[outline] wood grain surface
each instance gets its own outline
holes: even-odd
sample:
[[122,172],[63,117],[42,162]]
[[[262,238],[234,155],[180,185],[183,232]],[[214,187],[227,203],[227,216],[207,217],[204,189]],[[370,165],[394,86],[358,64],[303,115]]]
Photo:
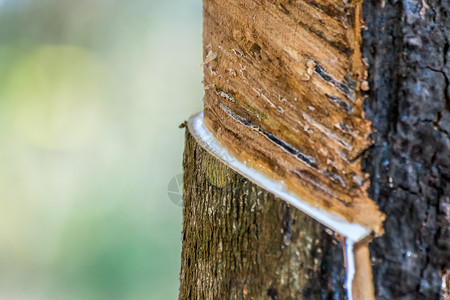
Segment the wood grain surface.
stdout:
[[224,146],[241,160],[271,177],[283,180],[288,188],[303,199],[317,206],[337,213],[349,220],[369,227],[378,235],[383,233],[382,224],[384,216],[367,194],[368,177],[361,169],[361,156],[371,147],[370,134],[370,122],[364,118],[362,91],[368,90],[366,67],[361,56],[361,1],[217,0],[204,0],[204,48],[205,124]]

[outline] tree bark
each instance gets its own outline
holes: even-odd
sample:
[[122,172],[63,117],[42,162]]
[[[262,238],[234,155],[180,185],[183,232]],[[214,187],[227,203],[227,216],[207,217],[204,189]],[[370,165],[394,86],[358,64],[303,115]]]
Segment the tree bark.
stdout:
[[448,0],[440,1],[419,0],[387,1],[365,0],[363,10],[367,28],[363,33],[363,53],[369,66],[370,88],[365,105],[366,117],[373,122],[374,132],[372,136],[375,144],[365,159],[365,171],[370,174],[371,185],[369,195],[386,215],[385,234],[372,242],[371,250],[377,299],[439,299],[440,295],[449,298],[450,260],[450,104],[449,96],[450,56],[449,50],[450,30],[450,4]]
[[312,219],[233,171],[206,152],[186,130],[186,141],[183,165],[184,169],[184,215],[182,239],[183,243],[180,276],[181,283],[179,299],[345,299],[344,283],[345,279],[344,261],[342,247],[330,234],[331,232]]

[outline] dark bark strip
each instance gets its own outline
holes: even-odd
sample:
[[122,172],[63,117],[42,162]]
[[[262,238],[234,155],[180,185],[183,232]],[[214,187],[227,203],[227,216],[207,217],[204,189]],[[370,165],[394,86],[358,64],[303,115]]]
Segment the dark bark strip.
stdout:
[[180,278],[181,282],[179,299],[345,299],[343,258],[341,245],[332,238],[319,223],[248,181],[211,156],[197,144],[187,130],[184,158],[184,201],[183,242]]
[[365,0],[363,11],[368,30],[363,33],[363,52],[369,65],[371,91],[365,105],[366,117],[371,120],[376,131],[373,135],[375,145],[365,160],[365,170],[371,174],[370,196],[387,216],[384,235],[373,242],[371,248],[376,294],[378,299],[439,299],[443,280],[450,268],[450,134],[449,87],[450,65],[449,43],[450,29],[450,1],[413,0],[391,1]]

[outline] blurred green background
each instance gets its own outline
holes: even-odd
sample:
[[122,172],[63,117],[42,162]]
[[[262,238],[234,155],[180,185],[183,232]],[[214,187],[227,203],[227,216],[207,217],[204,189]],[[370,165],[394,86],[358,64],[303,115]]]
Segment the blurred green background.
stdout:
[[201,0],[158,1],[154,0],[0,0],[0,299],[16,300],[55,299],[112,299],[177,299],[181,244],[181,208],[169,200],[167,191],[170,180],[181,172],[184,133],[177,126],[202,107],[201,62]]

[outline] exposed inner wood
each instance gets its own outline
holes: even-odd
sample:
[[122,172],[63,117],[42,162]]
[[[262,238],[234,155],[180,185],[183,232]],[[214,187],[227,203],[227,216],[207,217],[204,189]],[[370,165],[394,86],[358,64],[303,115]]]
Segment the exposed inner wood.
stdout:
[[361,2],[264,0],[255,1],[219,0],[204,0],[204,46],[205,123],[221,143],[239,159],[270,176],[284,181],[287,187],[303,199],[317,206],[337,213],[349,220],[369,227],[378,235],[382,233],[382,222],[384,218],[366,192],[369,183],[361,168],[361,156],[370,146],[370,124],[364,117],[361,90],[368,90],[366,70],[360,52]]
[[375,298],[372,270],[370,260],[369,246],[367,242],[364,244],[360,245],[354,249],[355,263],[355,275],[352,286],[353,292],[353,298],[355,299],[374,300]]

